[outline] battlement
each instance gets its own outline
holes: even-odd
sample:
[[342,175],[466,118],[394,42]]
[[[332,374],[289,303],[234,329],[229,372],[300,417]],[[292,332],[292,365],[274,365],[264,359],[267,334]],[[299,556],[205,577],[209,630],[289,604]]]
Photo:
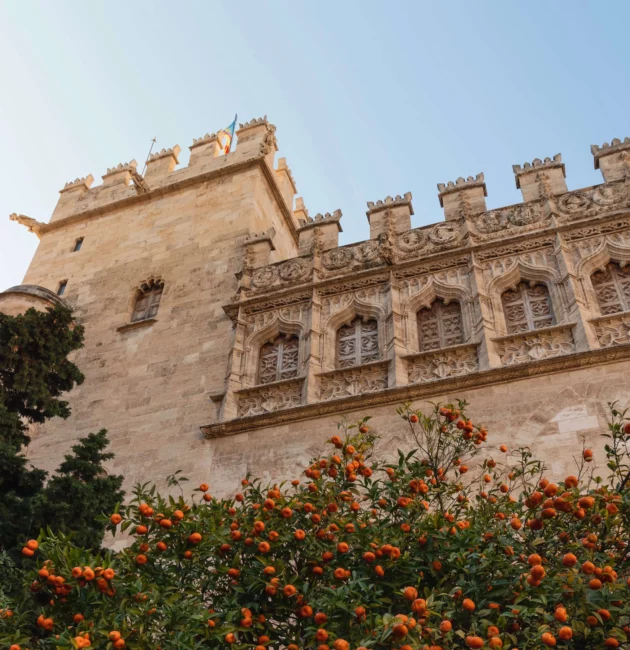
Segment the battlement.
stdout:
[[591,151],[594,157],[594,165],[595,169],[600,169],[606,181],[609,182],[626,178],[630,175],[630,138],[626,137],[623,142],[617,138],[613,139],[610,144],[605,142],[601,147],[594,145],[591,146]]
[[243,123],[236,133],[237,144],[233,151],[225,155],[219,155],[219,145],[216,132],[194,139],[189,148],[190,158],[187,166],[178,167],[181,148],[177,145],[157,151],[148,158],[144,177],[138,172],[136,159],[107,168],[102,184],[93,186],[94,177],[90,174],[67,183],[60,191],[60,198],[47,227],[52,227],[68,218],[84,218],[140,200],[149,200],[188,185],[204,182],[213,177],[241,171],[255,165],[260,165],[281,205],[292,238],[297,239],[295,224],[292,217],[293,204],[297,189],[296,182],[285,158],[280,158],[274,167],[275,154],[278,148],[275,136],[275,126],[269,123],[266,116]]
[[[315,244],[326,250],[338,247],[341,214],[339,210],[310,217],[302,198],[297,196],[297,184],[285,157],[274,160],[277,149],[276,127],[264,116],[241,123],[236,133],[237,143],[235,150],[226,155],[216,155],[218,144],[216,132],[194,139],[189,147],[190,159],[187,166],[178,167],[181,148],[177,145],[155,152],[148,158],[144,177],[137,172],[137,161],[123,162],[107,169],[102,184],[93,187],[94,177],[90,174],[65,184],[60,193],[60,199],[49,224],[37,223],[36,232],[43,233],[70,217],[87,218],[135,201],[151,200],[172,191],[217,177],[242,171],[252,166],[259,166],[283,212],[286,225],[301,254],[310,252]],[[513,165],[516,187],[522,191],[523,204],[488,210],[486,204],[488,193],[484,173],[437,184],[439,202],[444,211],[444,219],[462,224],[468,236],[478,240],[492,238],[504,228],[508,213],[513,221],[526,220],[530,228],[536,219],[531,215],[540,214],[546,219],[579,200],[567,189],[565,165],[559,152],[554,156]],[[395,236],[412,231],[410,217],[414,214],[411,191],[375,201],[368,201],[366,214],[370,228],[370,240]],[[595,169],[601,170],[606,184],[630,179],[630,137],[623,140],[615,138],[609,143],[591,146]]]
[[[483,173],[438,185],[440,203],[444,209],[445,221],[412,229],[410,219],[413,212],[411,192],[367,203],[367,216],[370,227],[370,240],[338,247],[341,210],[310,218],[301,197],[297,200],[294,215],[298,220],[299,249],[298,257],[273,264],[273,269],[260,268],[252,283],[241,295],[241,299],[286,288],[295,284],[297,275],[279,272],[285,263],[291,268],[301,267],[303,281],[315,284],[328,279],[355,276],[357,272],[431,259],[447,252],[451,255],[468,255],[480,248],[506,246],[511,239],[524,237],[546,237],[601,216],[609,215],[613,217],[630,208],[630,169],[614,180],[569,192],[565,180],[566,169],[561,154],[513,166],[517,187],[522,190],[524,202],[488,210],[485,204],[487,189]],[[603,164],[607,156],[624,154],[630,150],[630,138],[623,142],[614,139],[612,144],[592,148]],[[257,280],[268,275],[277,278],[273,285]]]

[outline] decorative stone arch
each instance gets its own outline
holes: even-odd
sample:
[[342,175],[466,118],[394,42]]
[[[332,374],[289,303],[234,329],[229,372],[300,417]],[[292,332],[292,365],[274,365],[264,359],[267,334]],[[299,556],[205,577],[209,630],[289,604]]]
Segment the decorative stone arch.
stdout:
[[242,387],[249,387],[257,385],[260,350],[265,343],[272,341],[282,334],[289,336],[297,336],[299,340],[298,365],[297,377],[304,376],[306,359],[306,347],[305,326],[303,322],[286,320],[277,313],[274,313],[272,320],[268,323],[248,336],[245,342],[245,352],[243,356],[242,377]]
[[387,315],[384,307],[363,301],[354,296],[352,301],[337,312],[331,315],[324,323],[322,329],[320,356],[322,360],[322,371],[334,370],[336,366],[337,332],[341,326],[351,323],[357,317],[367,320],[373,319],[377,321],[378,327],[378,336],[379,354],[382,359],[386,346],[385,328]]
[[534,266],[519,259],[513,266],[500,275],[494,278],[488,285],[488,295],[492,303],[495,320],[495,329],[498,336],[507,335],[507,325],[503,311],[502,296],[505,291],[514,288],[521,282],[528,282],[532,285],[543,284],[547,287],[551,301],[556,325],[566,321],[568,316],[566,301],[560,288],[561,282],[560,275],[557,270],[547,266]]
[[144,286],[151,286],[162,285],[162,297],[164,297],[166,290],[166,284],[163,277],[158,274],[150,274],[142,280],[131,285],[128,293],[127,308],[128,320],[131,320],[138,298],[142,295]]
[[595,251],[581,259],[576,266],[576,272],[580,280],[589,309],[595,314],[600,313],[599,302],[592,280],[592,274],[599,270],[604,270],[607,265],[612,262],[617,263],[623,267],[630,264],[630,247],[624,246],[605,238]]
[[417,314],[423,308],[431,306],[436,299],[441,299],[446,304],[456,301],[460,304],[463,334],[463,343],[472,342],[473,334],[473,318],[472,297],[469,288],[461,284],[447,284],[431,275],[426,284],[416,293],[410,297],[403,303],[402,308],[406,344],[409,353],[419,352],[419,340],[417,322]]

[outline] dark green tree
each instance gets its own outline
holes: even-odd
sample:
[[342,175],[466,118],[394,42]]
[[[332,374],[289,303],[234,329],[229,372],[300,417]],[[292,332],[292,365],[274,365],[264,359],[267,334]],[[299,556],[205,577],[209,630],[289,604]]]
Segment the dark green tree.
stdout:
[[31,309],[18,316],[0,315],[0,550],[15,556],[25,538],[36,536],[41,528],[48,525],[54,530],[74,533],[77,543],[96,549],[102,541],[104,524],[98,522],[97,517],[113,508],[122,497],[122,477],[108,476],[101,463],[113,456],[103,452],[108,443],[105,430],[81,439],[48,484],[46,472],[32,466],[24,453],[30,441],[29,428],[53,417],[67,418],[70,414],[69,404],[61,396],[85,379],[78,367],[68,359],[68,355],[82,347],[84,332],[82,327],[75,324],[70,309],[59,306],[43,312]]
[[72,447],[73,454],[67,455],[54,476],[50,480],[43,491],[42,498],[38,499],[35,519],[41,527],[48,526],[52,529],[65,533],[74,533],[73,543],[83,548],[96,549],[100,548],[103,538],[105,524],[99,520],[103,513],[111,513],[125,495],[121,490],[123,477],[118,475],[109,475],[102,465],[103,461],[112,459],[115,454],[103,452],[109,444],[105,429],[79,440],[78,444]]

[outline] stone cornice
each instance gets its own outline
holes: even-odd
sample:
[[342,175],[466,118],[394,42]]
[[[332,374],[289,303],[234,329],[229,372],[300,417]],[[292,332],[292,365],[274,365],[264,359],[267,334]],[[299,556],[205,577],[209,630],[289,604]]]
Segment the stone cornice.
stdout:
[[261,169],[265,178],[269,184],[271,190],[279,205],[284,218],[293,239],[297,243],[298,237],[291,211],[287,205],[277,185],[273,172],[265,161],[263,155],[258,155],[226,166],[210,170],[204,173],[178,179],[171,183],[151,189],[145,193],[131,195],[104,205],[73,214],[67,217],[43,225],[39,231],[42,235],[66,226],[81,222],[143,202],[150,201],[198,184],[217,178],[240,172],[258,165]]
[[291,409],[217,423],[199,427],[206,438],[212,439],[273,426],[283,425],[326,416],[336,415],[360,409],[368,410],[376,407],[432,397],[437,395],[473,389],[571,370],[628,360],[630,356],[630,344],[609,348],[589,351],[523,364],[473,373],[460,377],[435,381],[428,383],[407,385],[364,395],[305,405]]

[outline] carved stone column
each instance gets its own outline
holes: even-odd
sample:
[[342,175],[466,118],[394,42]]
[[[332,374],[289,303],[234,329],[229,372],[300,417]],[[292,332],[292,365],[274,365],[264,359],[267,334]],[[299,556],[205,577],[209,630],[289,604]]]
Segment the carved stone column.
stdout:
[[479,366],[481,370],[492,368],[501,367],[501,361],[491,340],[497,336],[495,316],[491,298],[487,294],[482,266],[473,251],[470,261],[469,272],[472,297],[469,307],[472,311],[473,335],[473,340],[479,343],[478,353],[479,361]]
[[385,357],[393,359],[389,369],[388,387],[406,385],[408,381],[407,363],[403,357],[407,351],[404,327],[404,317],[401,305],[401,290],[399,282],[392,270],[390,274],[389,287],[386,297],[387,302],[386,307],[387,311],[386,330],[389,335],[386,344]]
[[566,242],[562,234],[557,234],[554,252],[561,277],[558,282],[559,288],[562,294],[566,310],[567,321],[576,323],[573,333],[577,351],[584,351],[590,349],[596,349],[600,347],[596,334],[586,321],[598,315],[589,308],[583,284],[584,279],[580,277],[575,267],[577,258],[576,250],[571,248],[570,244]]
[[228,358],[228,364],[224,395],[222,405],[219,412],[219,419],[222,421],[233,419],[237,417],[238,407],[236,391],[242,388],[242,378],[243,358],[245,351],[245,342],[247,327],[247,323],[241,306],[237,315],[234,319],[234,340],[232,348]]
[[305,347],[307,351],[306,364],[306,380],[304,390],[304,401],[308,404],[319,401],[320,381],[318,374],[322,372],[322,361],[320,352],[322,335],[321,324],[322,316],[321,311],[321,298],[318,291],[315,288],[312,293],[310,313],[308,319]]

